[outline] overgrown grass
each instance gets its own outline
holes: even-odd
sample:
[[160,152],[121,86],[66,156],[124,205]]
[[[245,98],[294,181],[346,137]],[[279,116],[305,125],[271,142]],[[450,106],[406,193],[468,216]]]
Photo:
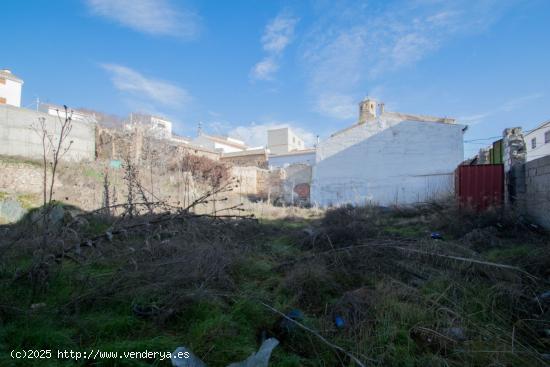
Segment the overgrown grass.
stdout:
[[42,163],[40,160],[36,159],[31,159],[23,157],[13,156],[0,155],[0,162],[4,163],[17,164],[26,164],[35,166],[40,167],[42,167]]
[[[547,303],[533,301],[533,295],[544,290],[545,257],[539,255],[547,248],[547,234],[526,232],[520,225],[505,226],[502,217],[476,224],[473,216],[461,220],[465,228],[441,220],[452,213],[428,209],[389,210],[350,207],[332,211],[323,219],[266,219],[258,221],[227,221],[190,218],[120,233],[89,248],[84,246],[59,263],[49,262],[31,233],[4,253],[0,264],[0,365],[40,366],[57,365],[87,365],[85,361],[15,361],[6,356],[11,349],[30,348],[119,351],[171,351],[184,344],[210,366],[223,366],[246,358],[258,348],[262,337],[276,336],[281,342],[274,352],[269,366],[353,366],[348,357],[323,344],[316,336],[297,327],[289,331],[281,327],[281,318],[260,304],[264,302],[284,312],[299,309],[305,316],[301,322],[371,366],[541,366],[545,363],[540,354],[550,346],[535,325],[550,325]],[[152,217],[125,219],[93,215],[59,236],[62,242],[52,242],[46,250],[52,252],[103,234],[123,222],[150,221]],[[394,246],[520,266],[538,278],[527,278],[513,271],[400,251]],[[105,360],[93,361],[96,366],[170,366],[167,360]],[[22,224],[1,228],[16,236]],[[444,240],[431,240],[429,231],[441,231]],[[334,322],[335,315],[343,318],[345,325],[339,329]],[[472,244],[468,239],[473,231],[480,231]],[[538,262],[531,257],[535,248]]]

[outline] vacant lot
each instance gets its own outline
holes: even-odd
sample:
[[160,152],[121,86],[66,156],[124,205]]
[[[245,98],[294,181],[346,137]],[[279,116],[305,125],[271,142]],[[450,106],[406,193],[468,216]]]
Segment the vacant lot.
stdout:
[[[84,351],[170,351],[185,345],[210,366],[225,366],[256,352],[262,337],[276,336],[281,342],[272,355],[270,366],[354,366],[352,356],[365,366],[540,366],[550,363],[550,240],[544,232],[510,213],[494,212],[480,214],[461,212],[450,203],[434,203],[411,208],[338,208],[320,216],[318,211],[294,210],[295,216],[281,219],[198,216],[188,213],[112,217],[65,208],[45,237],[32,213],[17,224],[0,228],[0,366],[169,366],[171,362],[157,358],[81,361],[67,359],[13,360],[9,354],[12,349],[42,349]],[[274,309],[291,316],[308,330],[284,320]]]

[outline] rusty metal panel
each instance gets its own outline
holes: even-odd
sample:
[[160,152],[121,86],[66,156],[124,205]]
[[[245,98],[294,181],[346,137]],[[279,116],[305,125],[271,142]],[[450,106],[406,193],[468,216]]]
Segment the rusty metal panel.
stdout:
[[502,164],[489,164],[487,165],[481,165],[459,166],[455,173],[455,190],[461,206],[468,206],[478,210],[483,210],[493,206],[501,206],[503,202],[504,192],[504,169]]

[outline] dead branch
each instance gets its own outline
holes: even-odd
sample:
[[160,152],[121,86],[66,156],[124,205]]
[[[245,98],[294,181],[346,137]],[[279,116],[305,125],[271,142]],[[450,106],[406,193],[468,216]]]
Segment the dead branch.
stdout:
[[[311,329],[299,322],[289,317],[280,311],[269,305],[263,302],[259,303],[271,311],[281,316],[287,320],[293,323],[302,329],[310,333],[315,336],[328,346],[344,354],[354,361],[358,366],[365,367],[365,364],[362,362],[355,356],[341,347],[332,343],[315,331]],[[369,361],[376,362],[374,359],[367,358]]]

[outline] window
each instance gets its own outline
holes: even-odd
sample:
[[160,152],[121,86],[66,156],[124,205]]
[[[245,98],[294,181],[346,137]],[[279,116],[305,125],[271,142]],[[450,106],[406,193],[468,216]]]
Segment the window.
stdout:
[[548,131],[546,131],[544,137],[545,135],[545,143],[550,143],[550,130]]
[[536,147],[536,138],[532,138],[531,141],[531,149],[535,149]]
[[0,104],[6,104],[6,99],[2,97],[0,97]]
[[6,79],[4,78],[0,78],[0,84],[6,84]]

